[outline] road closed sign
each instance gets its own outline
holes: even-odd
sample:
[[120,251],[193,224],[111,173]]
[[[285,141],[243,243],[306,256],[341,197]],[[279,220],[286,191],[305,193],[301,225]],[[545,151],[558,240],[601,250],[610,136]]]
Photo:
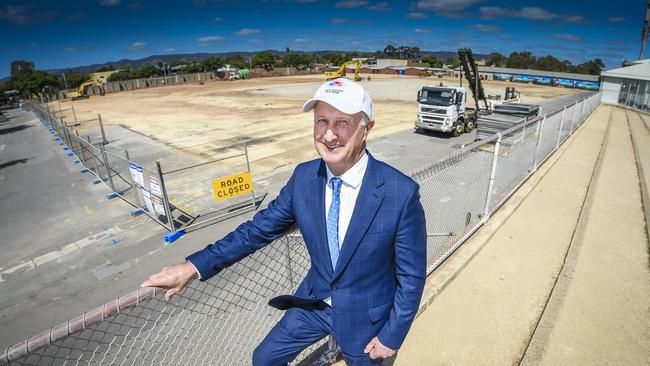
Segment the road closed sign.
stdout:
[[218,179],[212,181],[213,190],[214,196],[216,201],[222,201],[228,199],[247,193],[253,192],[252,177],[250,171]]

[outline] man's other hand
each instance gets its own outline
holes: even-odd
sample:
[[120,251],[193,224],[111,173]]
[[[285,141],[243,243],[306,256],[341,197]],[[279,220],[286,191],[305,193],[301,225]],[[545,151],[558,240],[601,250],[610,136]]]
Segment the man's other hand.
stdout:
[[190,262],[168,267],[164,267],[160,272],[149,277],[149,279],[141,284],[140,287],[160,287],[168,289],[165,294],[165,298],[169,300],[177,293],[187,286],[191,281],[197,277],[197,273],[194,267]]
[[397,351],[387,347],[382,344],[377,337],[374,337],[368,344],[365,348],[364,353],[367,353],[371,359],[384,359],[393,356]]

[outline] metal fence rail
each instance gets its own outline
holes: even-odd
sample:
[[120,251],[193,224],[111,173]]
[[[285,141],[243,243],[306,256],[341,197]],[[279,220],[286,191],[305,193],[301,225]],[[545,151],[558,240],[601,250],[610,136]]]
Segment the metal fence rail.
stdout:
[[[293,231],[225,270],[210,281],[192,283],[169,303],[153,289],[140,290],[50,329],[0,353],[0,364],[23,365],[205,365],[249,365],[253,349],[281,316],[281,312],[266,305],[267,300],[274,295],[292,292],[304,277],[310,265],[305,246],[297,231]],[[597,93],[562,110],[545,115],[485,140],[476,142],[410,175],[420,184],[421,201],[425,209],[428,237],[428,273],[432,272],[493,214],[558,147],[600,104],[601,93]],[[297,362],[315,359],[319,353],[312,352],[327,340],[323,340],[301,353]]]

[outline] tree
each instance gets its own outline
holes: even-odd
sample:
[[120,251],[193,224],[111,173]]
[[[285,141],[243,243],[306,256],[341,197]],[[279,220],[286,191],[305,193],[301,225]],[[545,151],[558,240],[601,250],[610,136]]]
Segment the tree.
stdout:
[[254,66],[258,66],[263,67],[263,68],[268,70],[272,69],[275,62],[275,59],[273,54],[267,51],[263,51],[256,54],[254,58],[252,60],[252,65]]
[[430,55],[431,56],[426,56],[420,59],[422,63],[426,63],[430,66],[428,67],[437,68],[442,68],[443,64],[442,60],[441,60],[434,56]]
[[500,53],[496,52],[492,52],[488,57],[487,64],[490,66],[501,67],[505,65],[506,57]]
[[248,64],[241,55],[237,54],[229,57],[224,60],[224,64],[228,64],[232,67],[237,68],[245,68],[249,65]]
[[18,60],[16,61],[12,61],[10,67],[11,72],[10,83],[12,87],[18,90],[23,96],[29,96],[37,94],[41,92],[47,92],[59,90],[61,86],[56,76],[39,70],[35,70],[33,62],[22,60]]
[[223,65],[221,59],[218,57],[206,57],[202,62],[202,64],[206,70],[213,71],[217,70],[219,68]]
[[66,81],[68,88],[76,88],[82,83],[90,79],[90,75],[85,73],[73,72],[65,73]]
[[524,51],[522,52],[514,52],[507,58],[506,63],[506,67],[513,68],[526,69],[530,69],[535,67],[536,62],[536,58],[530,53],[532,52]]
[[115,69],[112,65],[108,65],[99,68],[94,71],[97,72],[101,72],[114,71]]
[[394,57],[396,53],[396,49],[392,44],[388,44],[384,49],[383,52],[385,57],[388,58],[392,58]]
[[285,66],[302,67],[307,67],[313,65],[314,61],[314,56],[310,54],[290,53],[283,58],[280,65]]
[[448,58],[446,62],[444,63],[450,66],[455,69],[456,68],[460,65],[460,61],[458,59],[454,58]]
[[550,55],[537,58],[535,68],[539,70],[548,71],[552,71],[565,72],[569,70],[570,65],[571,64],[567,65],[558,59]]
[[599,75],[604,68],[604,64],[600,58],[596,58],[583,63],[578,65],[574,67],[573,72],[585,74]]
[[19,78],[25,77],[34,72],[34,63],[29,61],[23,60],[17,60],[11,62],[10,67],[10,73],[12,78],[21,79]]

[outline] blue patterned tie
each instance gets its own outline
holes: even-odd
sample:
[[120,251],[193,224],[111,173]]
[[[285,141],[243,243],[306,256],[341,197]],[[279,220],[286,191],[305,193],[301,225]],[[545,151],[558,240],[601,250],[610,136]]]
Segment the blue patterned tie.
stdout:
[[327,226],[328,243],[332,265],[332,268],[335,269],[340,250],[339,246],[338,229],[340,202],[340,193],[342,182],[340,178],[334,177],[331,179],[332,189],[332,201],[328,211]]

